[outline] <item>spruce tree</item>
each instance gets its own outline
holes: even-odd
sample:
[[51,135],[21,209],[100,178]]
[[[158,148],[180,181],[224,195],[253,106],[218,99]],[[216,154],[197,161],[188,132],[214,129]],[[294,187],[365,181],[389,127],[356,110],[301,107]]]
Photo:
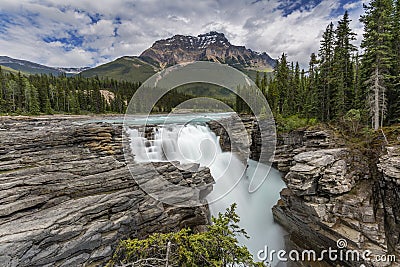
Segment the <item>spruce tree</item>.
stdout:
[[396,0],[394,6],[394,12],[392,22],[392,39],[392,57],[393,57],[390,75],[390,85],[388,88],[388,111],[387,118],[388,122],[393,123],[400,122],[400,0]]
[[369,93],[369,107],[372,117],[372,126],[376,131],[383,123],[387,109],[387,89],[389,85],[389,77],[393,58],[392,55],[392,23],[393,0],[372,0],[369,5],[364,5],[365,13],[360,19],[364,24],[364,34],[361,46],[365,51],[362,63],[363,78],[366,88]]
[[29,84],[29,113],[34,115],[38,115],[40,112],[39,102],[38,97],[38,92],[36,88],[31,84]]
[[279,112],[278,104],[279,102],[279,93],[277,89],[277,84],[276,79],[272,79],[272,77],[269,83],[268,89],[266,93],[266,97],[269,105],[273,114],[277,115]]
[[306,116],[304,117],[309,118],[313,116],[318,118],[318,115],[322,113],[321,106],[324,106],[320,102],[322,101],[318,96],[318,90],[317,92],[318,84],[318,79],[319,79],[317,66],[318,62],[316,55],[312,53],[310,58],[308,76],[308,80],[305,76],[305,86],[304,84],[305,92],[304,90],[305,98],[305,107],[304,111]]
[[299,97],[301,93],[301,78],[300,67],[298,62],[296,62],[294,69],[293,76],[292,81],[293,79],[293,87],[291,88],[291,92],[290,92],[293,96],[292,95],[293,102],[289,104],[293,107],[292,108],[293,114],[297,114],[300,113],[300,107],[302,103],[300,101]]
[[354,67],[354,73],[353,80],[352,85],[353,83],[354,101],[352,107],[352,108],[357,109],[361,111],[365,110],[367,106],[366,104],[367,99],[367,95],[361,83],[361,70],[360,72],[361,66],[360,57],[358,53],[356,53],[356,54],[352,59],[352,63]]
[[288,93],[289,87],[290,71],[289,66],[287,60],[286,54],[283,53],[275,69],[275,73],[277,100],[278,113],[283,114],[281,115],[286,116],[290,114],[289,105],[288,100],[289,102]]
[[348,110],[350,110],[354,103],[353,72],[352,55],[357,49],[352,43],[355,39],[355,33],[351,30],[349,25],[351,21],[349,17],[347,10],[342,18],[338,23],[335,33],[334,51],[332,76],[333,80],[332,82],[335,89],[333,101],[334,114],[336,118],[343,116]]
[[331,22],[327,27],[323,34],[319,51],[320,65],[319,67],[320,71],[320,81],[318,91],[318,97],[320,100],[320,111],[321,109],[320,119],[323,121],[327,121],[331,119],[331,103],[332,99],[333,79],[333,66],[334,44],[334,38],[335,36],[333,23]]
[[5,113],[6,111],[6,107],[5,90],[6,92],[5,85],[6,82],[4,74],[0,65],[0,113]]

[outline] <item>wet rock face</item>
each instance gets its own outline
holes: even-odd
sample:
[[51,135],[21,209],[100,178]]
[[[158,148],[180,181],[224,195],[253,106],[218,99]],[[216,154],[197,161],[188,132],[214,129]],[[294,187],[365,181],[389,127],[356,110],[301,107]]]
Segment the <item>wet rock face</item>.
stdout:
[[[386,198],[376,194],[376,186],[380,176],[375,173],[371,159],[356,149],[347,148],[338,140],[333,139],[331,133],[322,131],[299,131],[279,136],[275,163],[278,168],[285,173],[284,180],[288,187],[281,192],[281,198],[278,203],[273,209],[275,219],[284,226],[290,232],[290,242],[303,249],[312,247],[321,250],[331,247],[337,248],[336,243],[337,239],[345,239],[348,244],[347,248],[362,251],[368,249],[372,251],[373,255],[382,255],[390,253],[400,255],[389,247],[398,247],[399,227],[399,195],[395,185],[398,179],[397,160],[393,153],[381,158],[380,167],[387,181],[386,188],[380,187],[381,192]],[[345,262],[341,264],[348,266],[358,266],[356,262]],[[389,266],[388,262],[373,266]],[[391,220],[388,224],[388,215],[392,212]]]
[[385,211],[386,225],[385,229],[388,243],[388,250],[393,253],[400,255],[400,146],[391,146],[386,148],[386,152],[379,158],[378,169],[382,174],[382,178],[379,184],[379,191]]
[[235,153],[241,160],[246,161],[248,157],[253,158],[252,151],[254,151],[253,147],[252,147],[254,143],[252,139],[253,130],[256,125],[253,117],[249,116],[243,116],[239,119],[227,118],[220,119],[219,121],[211,121],[207,122],[208,127],[219,137],[219,140],[222,151],[227,152],[229,151]]
[[[154,232],[177,230],[183,227],[192,227],[200,229],[208,223],[208,210],[205,206],[194,208],[180,208],[166,205],[154,199],[140,189],[127,168],[122,151],[122,126],[102,123],[90,123],[80,119],[9,119],[1,118],[0,126],[0,266],[63,266],[102,265],[112,254],[119,240],[130,237],[143,237]],[[212,181],[209,171],[205,169],[195,175],[190,172],[182,171],[170,163],[160,163],[154,166],[160,174],[168,170],[168,176],[177,183],[190,186]],[[144,165],[137,166],[138,172],[145,176],[154,174]]]
[[[240,117],[234,117],[224,118],[217,121],[211,121],[207,122],[208,127],[219,137],[220,146],[224,152],[232,152],[246,164],[248,159],[259,161],[263,163],[269,163],[273,157],[273,149],[267,151],[263,151],[264,158],[261,158],[262,152],[261,150],[263,145],[265,150],[275,146],[276,142],[276,133],[274,129],[274,125],[269,124],[264,124],[264,128],[268,131],[261,133],[260,130],[259,123],[254,116],[246,115],[240,115]],[[273,123],[273,121],[268,121],[268,123]]]

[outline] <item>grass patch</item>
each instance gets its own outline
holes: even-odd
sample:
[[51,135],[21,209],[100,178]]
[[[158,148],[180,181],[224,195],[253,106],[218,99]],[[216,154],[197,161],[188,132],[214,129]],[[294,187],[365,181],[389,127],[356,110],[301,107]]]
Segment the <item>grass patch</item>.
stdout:
[[314,118],[302,118],[297,115],[293,115],[288,117],[282,117],[281,115],[277,115],[275,119],[278,133],[282,133],[289,132],[302,128],[306,128],[317,125],[318,121]]

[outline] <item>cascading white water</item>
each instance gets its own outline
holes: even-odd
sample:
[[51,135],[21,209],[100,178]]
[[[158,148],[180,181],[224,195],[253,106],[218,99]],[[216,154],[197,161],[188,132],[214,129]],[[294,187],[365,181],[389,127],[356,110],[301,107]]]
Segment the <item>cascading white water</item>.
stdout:
[[248,168],[233,154],[229,152],[222,152],[219,142],[219,138],[206,125],[198,125],[189,124],[185,125],[168,125],[153,128],[153,138],[149,140],[142,133],[135,129],[128,130],[130,136],[132,149],[136,162],[178,161],[182,163],[196,163],[209,168],[213,177],[216,182],[211,193],[207,197],[212,215],[217,216],[219,212],[223,212],[233,203],[237,203],[237,212],[241,219],[240,226],[246,230],[251,239],[239,238],[241,244],[246,245],[256,260],[257,252],[266,246],[270,249],[280,250],[284,248],[283,240],[284,230],[273,221],[271,209],[276,203],[279,198],[279,193],[285,185],[281,179],[279,172],[273,169],[268,175],[266,182],[254,193],[248,193],[249,183],[254,175],[262,177],[269,170],[264,166],[256,167],[256,162],[248,161]]
[[149,140],[143,137],[143,133],[139,133],[138,129],[130,129],[129,132],[131,140],[131,147],[135,154],[135,161],[139,162],[178,161],[182,163],[198,163],[202,166],[211,167],[215,161],[215,158],[222,153],[219,143],[219,138],[204,125],[191,125],[189,124],[184,126],[170,125],[162,127],[154,127],[153,132],[154,138]]

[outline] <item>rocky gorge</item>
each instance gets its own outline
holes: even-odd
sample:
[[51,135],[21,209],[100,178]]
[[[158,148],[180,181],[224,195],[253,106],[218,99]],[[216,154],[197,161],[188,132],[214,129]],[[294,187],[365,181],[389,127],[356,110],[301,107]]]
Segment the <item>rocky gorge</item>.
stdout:
[[[320,128],[295,130],[288,133],[278,133],[277,142],[273,166],[282,172],[287,187],[281,191],[281,198],[273,208],[274,219],[289,233],[286,239],[286,249],[302,251],[312,249],[318,253],[330,247],[339,250],[358,251],[360,255],[367,250],[371,252],[369,260],[365,260],[349,257],[342,260],[330,260],[326,256],[323,261],[304,261],[290,262],[287,266],[361,266],[400,266],[398,262],[400,255],[400,179],[400,146],[397,135],[387,144],[382,137],[367,145],[367,148],[348,142],[333,129],[318,127]],[[250,159],[258,160],[260,151],[260,135],[256,122],[250,117],[244,116],[242,120],[250,140]],[[221,136],[221,148],[230,150],[228,134],[219,128],[217,123],[211,123],[210,127]],[[241,138],[246,138],[246,133],[241,132]],[[247,149],[239,146],[238,152]],[[234,129],[239,126],[230,126]]]
[[[400,208],[399,193],[400,165],[400,147],[398,143],[386,144],[382,141],[374,148],[365,149],[347,144],[331,130],[301,130],[279,135],[275,160],[275,166],[285,174],[284,180],[288,187],[281,192],[281,198],[273,210],[275,220],[282,224],[289,233],[287,244],[288,249],[313,249],[319,252],[330,247],[334,249],[357,250],[361,253],[368,250],[372,253],[368,260],[354,260],[351,256],[340,261],[340,265],[345,266],[397,266],[399,262],[394,262],[394,258],[398,259],[400,254],[399,231]],[[338,263],[327,258],[326,265],[334,265]],[[306,266],[310,263],[304,262],[297,265]]]
[[[94,122],[92,117],[51,116],[47,117],[1,117],[0,138],[0,266],[96,266],[104,264],[111,256],[119,240],[131,237],[144,237],[151,233],[175,230],[189,226],[201,232],[209,222],[209,213],[207,205],[193,208],[177,207],[164,204],[154,199],[141,189],[131,175],[124,159],[123,150],[122,128],[120,123]],[[273,210],[274,217],[289,233],[286,245],[288,249],[313,249],[320,251],[328,247],[337,248],[337,240],[346,240],[346,248],[360,251],[369,250],[375,255],[400,255],[400,201],[399,197],[400,173],[400,147],[398,142],[379,143],[376,149],[363,149],[350,145],[332,130],[320,128],[298,130],[278,135],[274,164],[284,175],[284,180],[287,186],[281,193],[281,198]],[[261,136],[253,117],[243,116],[241,122],[236,121],[230,125],[236,144],[231,147],[231,138],[224,129],[230,120],[213,121],[208,123],[209,128],[219,136],[222,149],[228,152],[232,147],[245,158],[248,150],[252,159],[259,159]],[[197,173],[181,170],[171,163],[151,164],[161,174],[174,183],[187,186],[208,184],[213,182],[209,169],[199,169]],[[397,262],[384,262],[350,261],[342,260],[339,266],[396,266]],[[146,164],[133,166],[139,178],[148,179],[152,174]],[[338,264],[328,260],[321,266],[329,266]],[[297,265],[310,266],[309,261]]]
[[[206,206],[190,208],[170,206],[157,201],[144,192],[132,177],[125,163],[122,148],[123,144],[121,124],[92,122],[90,117],[51,116],[47,117],[1,117],[0,136],[1,143],[0,150],[0,266],[100,266],[105,264],[112,254],[121,239],[146,236],[154,232],[170,231],[188,227],[200,230],[209,223],[209,213]],[[210,183],[212,178],[208,169],[199,170],[197,176],[179,169],[171,163],[160,163],[155,165],[156,170],[172,181],[186,186]],[[145,164],[134,166],[138,178],[151,178],[153,174]]]

